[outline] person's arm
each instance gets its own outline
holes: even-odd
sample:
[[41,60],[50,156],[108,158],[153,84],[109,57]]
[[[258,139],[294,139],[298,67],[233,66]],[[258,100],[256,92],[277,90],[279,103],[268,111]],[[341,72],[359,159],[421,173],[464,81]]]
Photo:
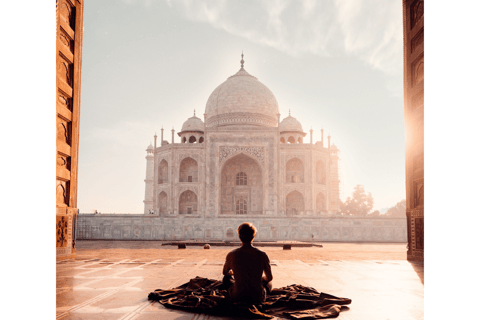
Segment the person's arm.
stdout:
[[270,262],[268,257],[265,253],[266,257],[264,269],[265,277],[262,278],[268,282],[269,282],[273,280],[273,276],[271,270]]
[[233,271],[231,269],[231,257],[230,253],[227,255],[225,263],[223,267],[223,274],[224,276],[228,275],[232,275],[233,273]]

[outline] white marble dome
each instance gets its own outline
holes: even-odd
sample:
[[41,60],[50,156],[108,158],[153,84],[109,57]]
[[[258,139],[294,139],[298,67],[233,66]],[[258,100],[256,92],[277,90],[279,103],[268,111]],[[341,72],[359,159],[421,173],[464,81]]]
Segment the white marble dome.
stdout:
[[194,116],[190,118],[186,121],[184,123],[182,126],[182,132],[189,131],[204,131],[204,124],[202,120],[194,115]]
[[153,150],[154,149],[151,143],[150,143],[148,147],[147,148],[147,152],[149,150]]
[[206,104],[206,127],[213,127],[231,125],[253,125],[271,127],[276,127],[278,124],[278,119],[279,109],[277,101],[270,89],[263,84],[255,77],[246,72],[243,67],[235,74],[230,77],[213,91]]
[[290,115],[288,117],[284,118],[281,122],[279,126],[279,131],[282,132],[303,132],[303,129],[301,123],[295,118]]

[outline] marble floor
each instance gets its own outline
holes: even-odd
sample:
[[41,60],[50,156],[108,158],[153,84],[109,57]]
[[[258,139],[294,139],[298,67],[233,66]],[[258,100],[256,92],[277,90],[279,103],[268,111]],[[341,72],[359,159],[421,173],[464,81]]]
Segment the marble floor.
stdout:
[[[223,319],[218,317],[170,310],[165,308],[157,302],[151,302],[147,300],[148,293],[158,288],[165,289],[175,287],[196,276],[220,279],[223,260],[205,260],[200,251],[196,258],[144,259],[107,258],[70,260],[57,262],[56,311],[57,319],[128,319],[145,320],[149,319],[184,320]],[[275,287],[297,284],[307,285],[331,294],[352,299],[352,303],[347,310],[342,312],[338,319],[343,320],[414,320],[424,319],[424,304],[423,265],[408,262],[404,260],[277,260],[271,260]]]

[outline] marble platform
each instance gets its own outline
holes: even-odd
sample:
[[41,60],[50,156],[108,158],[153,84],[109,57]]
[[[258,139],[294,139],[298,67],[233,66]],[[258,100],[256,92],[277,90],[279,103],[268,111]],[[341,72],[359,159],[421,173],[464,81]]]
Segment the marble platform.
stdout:
[[[57,319],[125,319],[206,320],[223,319],[213,316],[168,310],[157,302],[148,302],[147,294],[157,288],[165,289],[177,286],[196,276],[221,279],[222,260],[203,259],[200,253],[196,259],[125,259],[121,256],[117,259],[89,259],[69,260],[57,262],[57,277],[56,310]],[[339,320],[417,320],[424,319],[424,304],[423,265],[411,263],[405,260],[292,260],[271,260],[275,287],[297,284],[307,285],[331,294],[353,299],[349,309],[341,313]]]

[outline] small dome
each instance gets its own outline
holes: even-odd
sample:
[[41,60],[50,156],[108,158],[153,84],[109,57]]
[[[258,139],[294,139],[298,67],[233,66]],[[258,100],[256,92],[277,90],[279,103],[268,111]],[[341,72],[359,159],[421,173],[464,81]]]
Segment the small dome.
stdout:
[[147,150],[153,150],[153,147],[151,143],[150,144],[147,148]]
[[279,126],[279,131],[282,132],[302,132],[303,134],[303,129],[301,123],[295,118],[290,115],[288,117],[284,118],[281,122]]
[[194,115],[194,116],[190,118],[186,121],[185,122],[182,127],[182,132],[189,131],[204,131],[204,124],[202,120]]
[[335,144],[332,143],[331,145],[331,149],[334,150],[338,150],[338,149]]

